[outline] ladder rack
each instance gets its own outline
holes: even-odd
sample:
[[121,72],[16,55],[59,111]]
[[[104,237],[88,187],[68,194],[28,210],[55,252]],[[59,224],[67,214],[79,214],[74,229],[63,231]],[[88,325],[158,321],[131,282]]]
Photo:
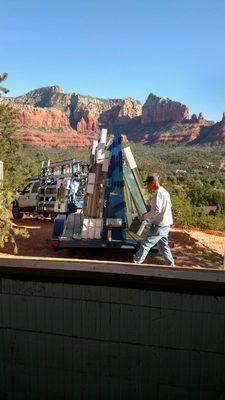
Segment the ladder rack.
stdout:
[[88,164],[81,161],[77,161],[73,159],[66,160],[54,162],[46,161],[48,162],[42,162],[40,176],[40,184],[38,192],[37,203],[37,211],[40,212],[53,213],[56,200],[57,200],[57,183],[59,179],[70,178],[73,173],[77,173],[81,179],[86,177],[87,172],[88,168]]

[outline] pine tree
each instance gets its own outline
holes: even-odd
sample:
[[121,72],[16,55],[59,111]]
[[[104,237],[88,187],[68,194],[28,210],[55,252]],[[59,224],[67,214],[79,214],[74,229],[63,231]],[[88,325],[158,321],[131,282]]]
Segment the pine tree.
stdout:
[[[14,245],[15,252],[17,252],[17,248],[15,238],[16,234],[22,234],[23,236],[27,236],[27,231],[23,229],[19,229],[14,225],[10,219],[10,214],[12,198],[16,193],[18,186],[24,179],[23,174],[24,170],[23,163],[24,158],[19,140],[16,137],[16,127],[15,123],[16,113],[9,105],[1,104],[0,107],[0,159],[4,164],[4,179],[2,184],[1,182],[0,193],[0,248],[3,247],[6,242],[11,241]],[[4,81],[7,77],[7,73],[0,75],[0,82]],[[9,90],[0,86],[0,92],[7,93]]]
[[[6,73],[4,73],[0,75],[0,83],[6,80],[8,76],[8,74]],[[4,87],[0,86],[0,95],[2,91],[4,93],[6,94],[10,91]]]

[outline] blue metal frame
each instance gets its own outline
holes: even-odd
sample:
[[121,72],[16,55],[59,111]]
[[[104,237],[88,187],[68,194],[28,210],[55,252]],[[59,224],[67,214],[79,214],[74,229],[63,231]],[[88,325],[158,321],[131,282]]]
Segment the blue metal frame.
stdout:
[[[119,133],[116,133],[112,143],[108,150],[110,151],[111,155],[110,163],[108,173],[108,180],[105,192],[105,205],[107,204],[107,207],[105,206],[103,212],[103,224],[102,239],[107,241],[108,235],[108,231],[111,231],[110,238],[111,236],[111,240],[126,240],[126,226],[125,205],[124,192],[123,169],[122,153],[121,136]],[[122,223],[121,227],[106,227],[106,218],[122,219]]]

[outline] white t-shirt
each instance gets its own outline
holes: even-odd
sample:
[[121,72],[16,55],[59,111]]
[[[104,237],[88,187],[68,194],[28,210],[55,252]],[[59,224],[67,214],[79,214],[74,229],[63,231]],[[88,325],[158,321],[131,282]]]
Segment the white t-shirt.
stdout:
[[160,226],[169,226],[174,223],[173,222],[172,211],[172,206],[170,196],[168,192],[164,187],[160,186],[157,190],[154,191],[153,197],[150,204],[151,204],[151,208],[149,212],[144,215],[145,220],[149,221],[153,224]]
[[77,194],[77,192],[79,188],[79,182],[75,180],[71,179],[70,182],[70,193],[73,194]]

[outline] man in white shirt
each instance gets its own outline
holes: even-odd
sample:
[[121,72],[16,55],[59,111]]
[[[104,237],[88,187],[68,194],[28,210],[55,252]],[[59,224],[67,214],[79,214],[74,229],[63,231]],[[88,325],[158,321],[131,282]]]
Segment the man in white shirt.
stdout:
[[154,174],[148,176],[144,182],[146,183],[148,188],[154,192],[152,198],[150,211],[143,215],[138,217],[140,221],[146,220],[150,226],[148,234],[145,240],[141,242],[140,248],[133,258],[134,263],[140,264],[143,263],[149,252],[151,248],[157,244],[160,252],[163,256],[167,265],[174,266],[174,260],[170,249],[168,243],[168,236],[170,227],[173,223],[172,210],[172,206],[170,196],[168,192],[164,187],[160,186],[158,174]]
[[74,202],[75,200],[76,195],[79,187],[78,174],[74,173],[73,174],[70,180],[69,187],[69,191],[68,195],[69,199],[70,202]]

